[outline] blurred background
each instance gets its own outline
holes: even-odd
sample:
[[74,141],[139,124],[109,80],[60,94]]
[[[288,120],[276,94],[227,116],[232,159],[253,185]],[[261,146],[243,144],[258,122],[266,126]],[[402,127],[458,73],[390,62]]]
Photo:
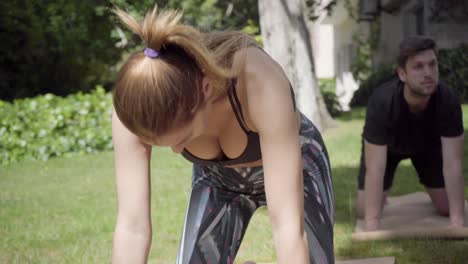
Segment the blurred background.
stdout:
[[[297,91],[305,90],[314,92],[299,92],[299,108],[321,128],[329,127],[333,123],[329,115],[336,116],[343,111],[348,111],[354,106],[365,106],[372,90],[379,83],[393,77],[398,44],[403,38],[413,35],[426,35],[435,39],[440,49],[439,59],[442,80],[454,89],[462,101],[468,101],[468,33],[465,29],[468,23],[468,2],[458,0],[443,1],[353,0],[310,0],[278,1],[279,6],[268,2],[260,9],[257,0],[135,0],[25,1],[7,0],[0,3],[0,109],[3,114],[0,130],[0,147],[7,152],[16,152],[7,154],[3,150],[0,156],[1,165],[23,157],[44,159],[70,152],[90,152],[100,148],[109,149],[108,137],[81,133],[91,124],[100,123],[105,120],[90,121],[82,120],[80,136],[74,135],[74,140],[62,139],[55,151],[52,142],[31,147],[34,154],[15,149],[43,137],[45,132],[54,134],[56,130],[66,131],[72,124],[64,124],[77,114],[86,112],[84,119],[99,117],[93,115],[94,111],[103,111],[98,104],[109,103],[105,93],[111,90],[114,78],[119,67],[129,54],[142,49],[141,41],[122,27],[108,9],[114,6],[120,7],[139,17],[155,4],[163,8],[176,8],[184,11],[184,21],[204,31],[231,29],[242,30],[255,36],[258,42],[285,68]],[[285,55],[290,58],[282,59],[277,53],[279,43],[284,35],[273,37],[262,42],[261,16],[265,17],[274,12],[286,22],[289,17],[300,15],[302,22],[284,23],[282,30],[289,33],[295,42],[307,42],[302,50]],[[294,59],[299,54],[308,57],[310,65],[289,65],[283,61]],[[311,78],[301,82],[296,80],[293,73],[304,67],[308,67]],[[35,125],[27,120],[39,121],[36,116],[47,118],[48,127],[44,124]],[[281,10],[292,10],[293,6],[300,7],[300,14],[281,13]],[[302,28],[304,37],[295,39],[292,33]],[[89,137],[103,138],[101,143],[86,142]],[[263,26],[267,28],[277,22],[264,19]],[[73,111],[69,104],[75,104],[79,110]]]
[[[427,35],[438,43],[441,80],[453,89],[463,104],[465,129],[468,124],[468,0],[182,0],[2,0],[0,6],[0,263],[100,263],[109,261],[115,213],[115,200],[110,119],[112,104],[110,93],[116,73],[129,54],[143,49],[141,41],[120,25],[108,9],[118,6],[139,17],[156,4],[161,8],[183,9],[183,21],[203,31],[234,29],[253,35],[261,46],[282,65],[296,90],[300,109],[318,125],[323,132],[331,155],[337,204],[336,255],[343,258],[393,255],[404,263],[460,263],[468,258],[467,241],[398,241],[354,244],[349,240],[354,220],[354,199],[363,119],[368,98],[374,88],[394,76],[399,42],[410,35]],[[190,184],[190,164],[164,150],[156,150],[158,167],[154,168],[154,207],[155,235],[150,263],[172,263],[175,256]],[[270,261],[275,259],[266,214],[261,211],[249,230],[238,258]],[[404,162],[398,173],[412,175],[401,179],[393,193],[401,194],[419,190],[414,170]],[[468,163],[468,148],[465,143],[464,164]],[[305,69],[306,75],[301,77],[296,73]],[[299,57],[306,59],[296,64]]]

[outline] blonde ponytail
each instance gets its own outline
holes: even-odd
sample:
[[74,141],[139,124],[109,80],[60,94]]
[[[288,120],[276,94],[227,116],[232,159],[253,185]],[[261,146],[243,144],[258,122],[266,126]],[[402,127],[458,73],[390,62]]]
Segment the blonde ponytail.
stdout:
[[130,57],[119,72],[114,88],[114,106],[118,116],[127,128],[141,137],[149,139],[161,134],[174,127],[193,118],[193,114],[203,102],[203,98],[200,87],[202,78],[207,77],[213,85],[217,97],[223,96],[227,93],[226,84],[227,79],[235,77],[240,69],[233,69],[231,64],[235,52],[245,47],[255,45],[253,39],[243,33],[235,32],[202,33],[191,26],[180,24],[182,13],[174,10],[159,10],[156,6],[145,15],[144,19],[140,22],[123,10],[116,8],[112,10],[124,25],[141,38],[147,48],[157,51],[158,57],[147,57],[141,52],[137,52]]

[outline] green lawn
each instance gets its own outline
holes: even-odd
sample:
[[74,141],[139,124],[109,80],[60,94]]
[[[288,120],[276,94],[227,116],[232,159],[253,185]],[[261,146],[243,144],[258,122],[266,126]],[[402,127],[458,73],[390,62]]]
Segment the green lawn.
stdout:
[[[111,152],[97,155],[53,159],[47,162],[23,162],[0,168],[0,263],[109,263],[116,205],[113,174],[113,157]],[[336,202],[335,241],[336,254],[338,258],[372,257],[381,256],[396,256],[398,263],[465,263],[468,258],[468,240],[449,241],[435,240],[398,240],[383,242],[352,242],[350,238],[353,227],[356,186],[356,177],[360,151],[359,137],[363,123],[363,110],[356,110],[349,114],[338,119],[335,127],[324,133],[332,162]],[[152,195],[153,227],[154,233],[150,263],[174,263],[183,223],[187,199],[190,188],[191,165],[181,157],[171,154],[169,150],[154,149]],[[239,264],[241,260],[274,261],[274,253],[269,222],[264,209],[258,211],[252,220],[237,258]],[[414,171],[408,162],[404,162],[398,170],[392,194],[401,194],[421,190]],[[464,106],[464,124],[468,129],[468,106]],[[465,145],[464,163],[468,165],[468,139]],[[465,165],[464,174],[468,183],[468,166]],[[468,199],[468,187],[464,188]]]

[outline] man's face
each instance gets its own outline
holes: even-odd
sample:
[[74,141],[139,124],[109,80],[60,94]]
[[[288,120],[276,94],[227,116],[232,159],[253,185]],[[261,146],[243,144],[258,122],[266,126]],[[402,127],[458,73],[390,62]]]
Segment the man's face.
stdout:
[[439,80],[439,74],[437,58],[435,53],[433,49],[429,49],[416,54],[408,59],[404,68],[398,67],[398,74],[401,81],[404,82],[412,94],[422,97],[426,97],[432,95],[435,91],[437,87]]

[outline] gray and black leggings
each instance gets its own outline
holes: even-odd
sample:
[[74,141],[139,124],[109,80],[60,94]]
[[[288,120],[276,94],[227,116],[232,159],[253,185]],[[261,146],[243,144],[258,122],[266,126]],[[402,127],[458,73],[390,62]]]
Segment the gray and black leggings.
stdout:
[[[256,209],[266,204],[262,167],[228,168],[222,166],[204,165],[195,164],[193,172],[193,187],[189,202],[180,248],[176,264],[229,264],[233,263],[250,219]],[[334,263],[333,236],[333,225],[334,203],[331,176],[331,171],[327,152],[319,132],[307,118],[301,117],[301,145],[303,164],[304,186],[304,203],[305,229],[307,234],[309,249],[310,263]]]

